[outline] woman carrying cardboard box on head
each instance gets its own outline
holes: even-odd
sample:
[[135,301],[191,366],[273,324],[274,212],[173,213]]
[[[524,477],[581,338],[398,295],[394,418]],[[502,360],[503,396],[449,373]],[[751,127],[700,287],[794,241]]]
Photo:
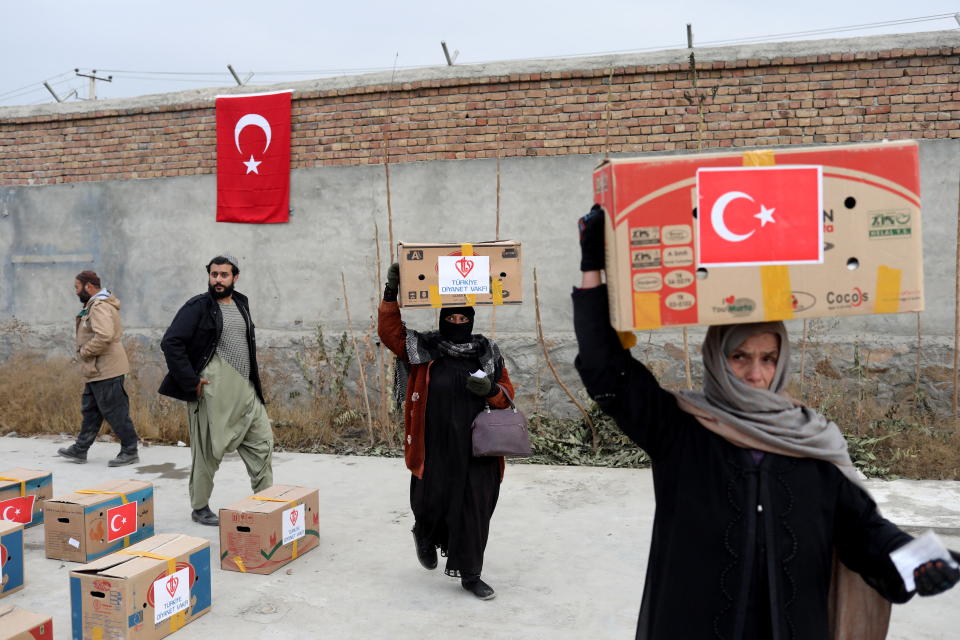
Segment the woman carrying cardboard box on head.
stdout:
[[438,330],[424,333],[408,329],[402,321],[397,298],[400,281],[400,266],[395,263],[389,269],[383,299],[379,308],[378,333],[384,345],[397,356],[397,400],[404,403],[405,435],[405,462],[411,473],[410,502],[415,518],[413,531],[418,559],[426,569],[437,567],[437,547],[446,558],[445,574],[461,578],[462,587],[484,601],[494,597],[494,590],[480,578],[490,522],[497,502],[504,466],[503,457],[476,457],[472,455],[471,424],[484,407],[507,408],[514,391],[498,347],[495,342],[473,332],[474,309],[470,307],[441,308]]
[[[789,341],[782,322],[710,326],[703,345],[704,390],[673,393],[664,390],[645,366],[633,358],[610,325],[606,287],[601,283],[604,266],[604,211],[597,205],[580,221],[582,285],[573,292],[574,322],[579,348],[576,366],[590,395],[651,458],[657,508],[636,638],[641,639],[680,638],[726,638],[742,640],[855,638],[874,640],[886,637],[891,602],[906,602],[915,593],[931,595],[950,589],[960,577],[955,561],[960,555],[941,550],[939,559],[898,567],[889,554],[911,542],[911,537],[882,517],[860,481],[838,426],[816,411],[794,401],[784,394],[789,368]],[[903,580],[913,578],[915,589],[908,588]]]

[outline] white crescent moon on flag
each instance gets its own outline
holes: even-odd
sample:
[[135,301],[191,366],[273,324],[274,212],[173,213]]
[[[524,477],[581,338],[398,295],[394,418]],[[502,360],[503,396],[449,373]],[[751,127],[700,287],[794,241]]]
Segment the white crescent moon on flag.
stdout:
[[13,509],[13,506],[9,506],[5,508],[4,507],[2,514],[0,514],[0,520],[8,520],[7,512],[11,509]]
[[116,514],[111,518],[110,523],[110,527],[111,531],[115,531],[113,532],[119,531],[119,528],[115,526],[115,523],[117,518],[121,517],[121,514]]
[[263,130],[266,137],[265,152],[270,145],[272,134],[271,128],[269,122],[261,114],[250,113],[241,117],[237,122],[235,126],[235,144],[238,152],[242,153],[239,143],[239,137],[243,129],[248,126],[254,126]]
[[722,238],[729,242],[741,242],[752,236],[755,230],[751,230],[748,234],[735,234],[726,226],[724,215],[726,206],[732,201],[743,198],[753,202],[753,198],[745,193],[737,191],[732,191],[724,194],[716,200],[711,211],[711,222],[715,232]]

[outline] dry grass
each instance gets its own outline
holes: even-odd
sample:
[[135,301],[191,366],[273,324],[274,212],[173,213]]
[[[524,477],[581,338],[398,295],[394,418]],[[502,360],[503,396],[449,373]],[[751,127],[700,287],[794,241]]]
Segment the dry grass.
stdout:
[[[270,416],[274,423],[277,447],[297,451],[399,455],[401,451],[402,420],[392,406],[392,393],[385,389],[392,380],[390,353],[376,345],[373,321],[357,334],[357,354],[348,335],[327,337],[320,328],[297,349],[293,368],[268,349],[261,350],[261,368]],[[877,402],[873,382],[856,363],[847,369],[824,372],[824,363],[812,365],[801,398],[844,428],[855,463],[870,476],[960,480],[960,424],[934,414],[921,394],[908,395],[899,402]],[[50,358],[23,352],[0,365],[0,433],[15,431],[21,435],[41,433],[75,433],[80,423],[80,399],[83,383],[75,364],[64,358]],[[188,442],[185,404],[155,393],[163,372],[155,354],[144,353],[133,340],[126,346],[133,373],[126,381],[133,421],[144,440],[160,443]],[[540,459],[569,464],[642,465],[643,456],[626,456],[615,433],[606,434],[599,448],[591,446],[583,420],[552,420],[535,417],[530,423]],[[368,389],[373,432],[368,431],[366,411],[355,382],[358,357],[363,359],[370,383],[377,387]],[[544,390],[532,391],[535,415]],[[801,396],[799,387],[790,389],[796,398]]]

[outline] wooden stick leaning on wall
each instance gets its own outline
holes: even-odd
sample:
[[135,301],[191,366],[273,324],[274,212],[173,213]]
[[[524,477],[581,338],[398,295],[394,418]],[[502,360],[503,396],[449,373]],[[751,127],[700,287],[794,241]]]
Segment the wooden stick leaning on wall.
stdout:
[[[385,427],[389,422],[389,397],[386,386],[388,363],[387,351],[382,348],[378,350],[378,381],[380,389],[379,397],[378,418],[381,428]],[[379,243],[379,225],[374,221],[375,235],[376,257],[376,269],[377,277],[375,280],[375,300],[379,300],[382,293],[379,283],[379,276],[383,274],[382,265],[381,251]]]
[[[501,143],[500,128],[498,123],[497,130],[496,179],[496,208],[495,212],[496,216],[495,227],[495,240],[500,241],[501,205]],[[496,326],[497,306],[493,305],[491,315],[491,338],[496,339]]]
[[372,418],[367,393],[367,387],[363,359],[358,349],[357,342],[353,331],[346,284],[344,274],[341,270],[341,278],[348,332],[351,340],[353,350],[357,360],[360,375],[361,387],[361,392],[363,399],[370,443],[374,445],[374,434]]
[[[958,213],[956,217],[957,225],[956,259],[955,270],[955,316],[954,339],[953,368],[953,385],[952,408],[954,419],[960,417],[958,413],[958,394],[960,394],[960,190],[958,190]],[[960,180],[957,185],[960,186]]]
[[390,177],[389,160],[390,153],[389,142],[390,106],[395,79],[397,59],[399,54],[396,53],[393,71],[390,86],[387,93],[387,101],[384,116],[383,135],[384,163],[386,190],[386,199],[388,226],[388,240],[391,265],[395,260],[395,248],[393,226],[391,185]]
[[922,347],[922,334],[921,313],[916,311],[916,326],[917,332],[916,355],[915,371],[914,400],[915,408],[919,409],[921,406],[920,391],[921,393],[921,369]]
[[551,359],[546,344],[543,332],[540,309],[537,271],[535,267],[533,271],[534,285],[535,316],[538,339],[541,346],[545,360],[555,379],[559,385],[581,413],[591,432],[592,445],[595,450],[599,445],[599,436],[595,425],[590,417],[588,412],[572,393],[562,380]]
[[799,398],[803,403],[804,399],[805,369],[806,353],[807,349],[808,335],[808,319],[803,319],[803,333],[801,349],[800,373]]

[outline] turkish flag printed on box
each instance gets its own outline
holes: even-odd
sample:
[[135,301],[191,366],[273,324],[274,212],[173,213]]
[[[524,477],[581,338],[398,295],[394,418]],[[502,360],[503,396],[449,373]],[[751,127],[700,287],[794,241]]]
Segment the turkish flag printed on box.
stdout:
[[124,505],[115,507],[107,510],[108,543],[118,539],[135,534],[137,530],[137,502],[135,501]]
[[698,247],[698,264],[705,267],[819,263],[823,262],[822,221],[822,171],[820,166],[786,166],[754,167],[702,168],[697,171],[698,215],[697,219]]
[[28,524],[32,521],[34,504],[36,496],[31,495],[10,499],[0,502],[0,520],[5,520],[23,524]]
[[289,217],[290,142],[291,121],[291,90],[274,93],[216,97],[217,160],[217,222],[270,223],[288,222]]

